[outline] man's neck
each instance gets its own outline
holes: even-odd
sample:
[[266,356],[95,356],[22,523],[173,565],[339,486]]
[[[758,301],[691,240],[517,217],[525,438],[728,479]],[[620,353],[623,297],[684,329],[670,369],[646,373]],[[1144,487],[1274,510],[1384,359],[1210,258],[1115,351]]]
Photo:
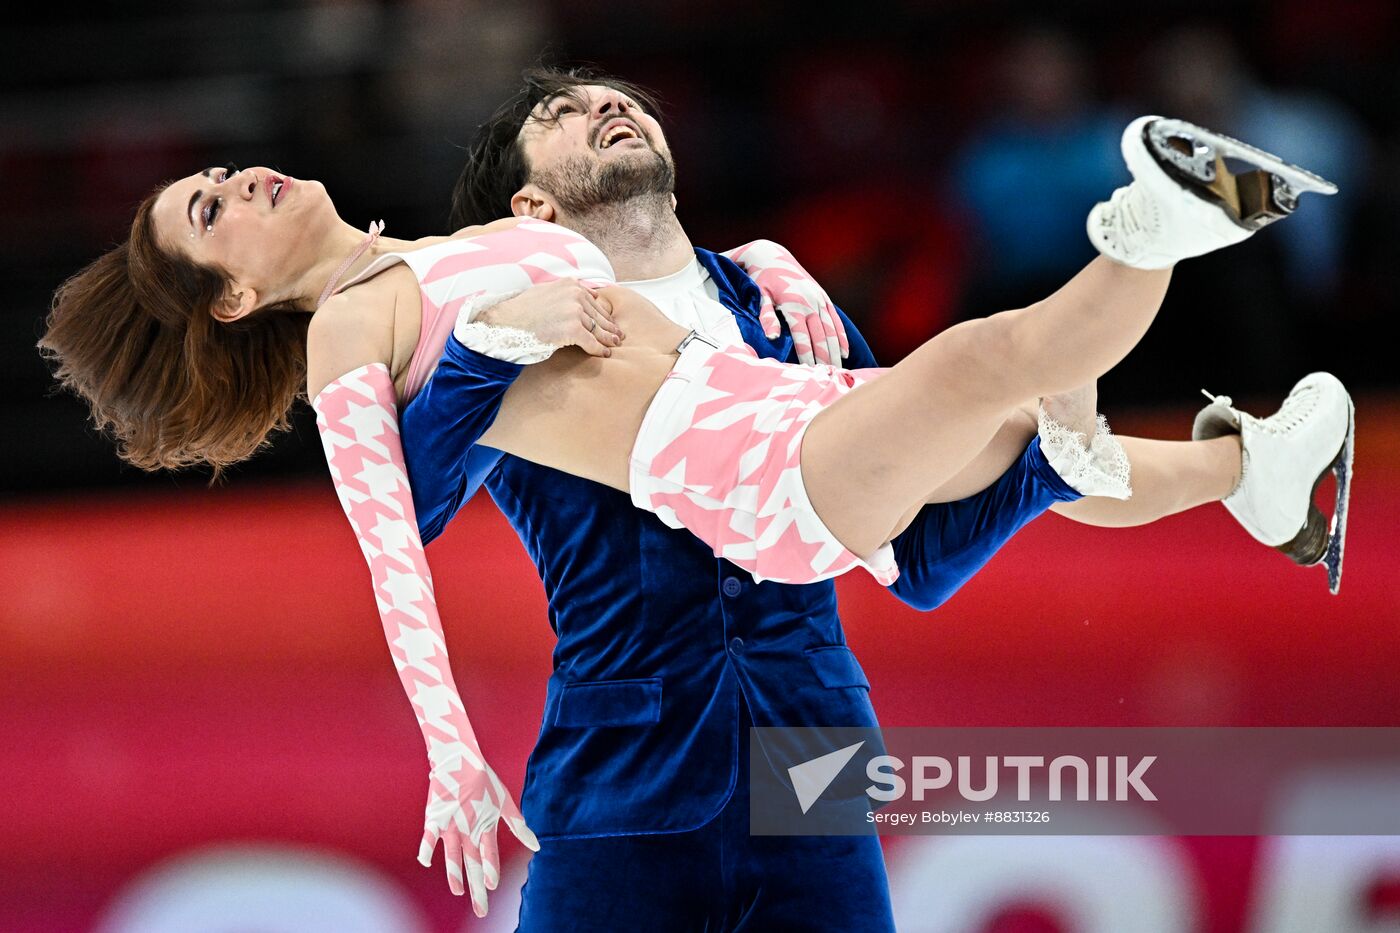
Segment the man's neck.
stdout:
[[610,262],[619,282],[657,278],[677,272],[694,259],[693,248],[671,206],[669,196],[641,198],[600,206],[583,215],[558,216],[557,222],[582,234],[602,250]]

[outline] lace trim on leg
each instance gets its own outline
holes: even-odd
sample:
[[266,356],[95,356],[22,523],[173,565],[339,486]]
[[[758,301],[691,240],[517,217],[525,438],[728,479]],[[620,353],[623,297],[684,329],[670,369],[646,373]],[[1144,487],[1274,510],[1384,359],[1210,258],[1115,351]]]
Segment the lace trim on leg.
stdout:
[[1069,486],[1085,496],[1099,496],[1125,500],[1131,497],[1130,462],[1120,442],[1112,435],[1105,417],[1098,414],[1094,436],[1086,446],[1083,433],[1073,431],[1051,418],[1042,404],[1039,409],[1039,433],[1042,451],[1050,464]]

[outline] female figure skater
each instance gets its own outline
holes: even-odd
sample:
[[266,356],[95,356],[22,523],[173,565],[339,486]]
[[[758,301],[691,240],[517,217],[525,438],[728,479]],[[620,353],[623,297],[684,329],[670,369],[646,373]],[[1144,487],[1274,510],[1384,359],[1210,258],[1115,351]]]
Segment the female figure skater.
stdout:
[[[339,218],[320,184],[259,170],[208,170],[168,185],[139,207],[129,240],[60,288],[42,347],[59,361],[58,376],[88,399],[100,424],[114,428],[127,458],[143,466],[224,465],[250,455],[284,419],[305,375],[338,493],[369,561],[392,654],[423,730],[432,770],[420,860],[427,864],[441,836],[452,890],[462,894],[464,873],[479,914],[500,875],[494,830],[501,817],[527,846],[538,846],[509,794],[484,762],[452,679],[398,445],[396,411],[425,381],[450,330],[475,350],[533,365],[510,387],[484,445],[629,492],[636,504],[693,533],[758,578],[813,583],[860,565],[887,583],[898,573],[887,545],[924,503],[952,499],[961,473],[1026,401],[1056,396],[1067,425],[1040,408],[1042,443],[1052,464],[1083,495],[1129,498],[1129,458],[1095,415],[1092,384],[1135,346],[1155,316],[1175,261],[1238,242],[1291,208],[1299,190],[1326,190],[1325,183],[1257,151],[1177,121],[1141,118],[1124,133],[1124,151],[1136,180],[1090,213],[1090,237],[1104,254],[1042,303],[950,327],[891,369],[848,372],[763,361],[744,345],[720,347],[670,321],[641,296],[616,286],[604,255],[578,234],[541,221],[512,219],[442,237],[396,242],[362,235]],[[1298,385],[1276,417],[1260,422],[1219,399],[1197,421],[1228,465],[1218,498],[1266,501],[1269,527],[1250,528],[1301,562],[1340,565],[1341,525],[1330,538],[1310,497],[1312,483],[1335,466],[1339,471],[1338,526],[1343,521],[1351,431],[1350,401],[1335,378],[1316,373]],[[582,281],[577,317],[547,343],[531,333],[495,326],[486,307],[533,284],[572,289]],[[1261,169],[1243,177],[1199,168],[1202,153],[1246,158]],[[1082,515],[1095,524],[1130,524],[1109,512]],[[209,345],[223,345],[215,366]]]

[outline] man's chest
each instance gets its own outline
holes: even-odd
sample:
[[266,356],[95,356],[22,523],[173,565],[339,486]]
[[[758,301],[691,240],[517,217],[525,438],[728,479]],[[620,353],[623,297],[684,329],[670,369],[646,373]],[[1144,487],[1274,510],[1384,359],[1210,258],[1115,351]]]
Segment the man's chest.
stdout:
[[719,300],[717,288],[708,279],[693,281],[680,286],[674,284],[659,286],[652,283],[622,283],[648,299],[671,321],[689,330],[696,330],[723,345],[745,342],[733,311]]

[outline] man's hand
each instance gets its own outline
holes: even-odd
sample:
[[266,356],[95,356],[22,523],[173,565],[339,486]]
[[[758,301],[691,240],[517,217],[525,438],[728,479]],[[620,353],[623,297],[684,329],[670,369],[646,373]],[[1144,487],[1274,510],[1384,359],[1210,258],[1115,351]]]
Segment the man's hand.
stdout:
[[611,306],[607,299],[600,297],[597,290],[570,277],[533,286],[518,294],[483,310],[473,320],[490,325],[507,326],[532,333],[540,342],[556,346],[578,346],[590,355],[609,356],[611,347],[620,345],[624,335],[613,319]]
[[777,315],[781,314],[788,324],[799,363],[806,365],[825,363],[840,368],[842,358],[849,356],[849,344],[843,322],[826,293],[784,247],[769,240],[757,240],[723,254],[744,269],[762,290],[760,320],[766,336],[775,340],[781,331]]
[[451,752],[440,756],[443,760],[432,767],[423,836],[417,861],[430,867],[438,839],[443,841],[446,873],[452,894],[461,895],[469,888],[474,911],[479,918],[487,914],[487,891],[497,888],[500,877],[500,863],[496,835],[497,823],[503,819],[522,844],[534,851],[539,851],[539,844],[507,790],[489,766],[470,749],[460,743],[454,743]]

